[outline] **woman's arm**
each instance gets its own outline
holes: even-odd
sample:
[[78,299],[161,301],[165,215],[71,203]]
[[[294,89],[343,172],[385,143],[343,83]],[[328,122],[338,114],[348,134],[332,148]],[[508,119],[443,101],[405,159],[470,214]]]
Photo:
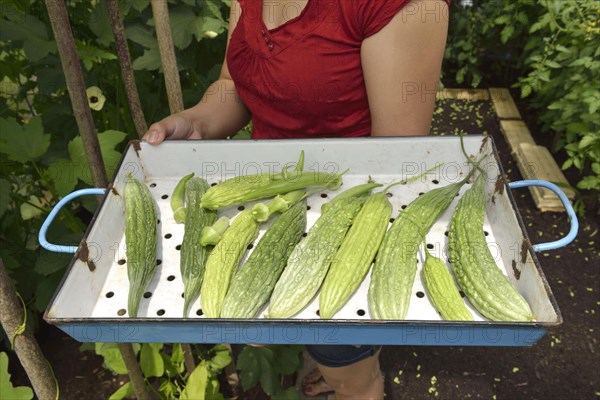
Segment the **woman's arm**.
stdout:
[[446,41],[448,25],[448,7],[446,2],[441,0],[413,0],[398,13],[389,24],[374,35],[364,40],[360,51],[372,120],[372,136],[396,136],[425,135],[429,133]]
[[[158,144],[167,139],[218,139],[232,135],[245,126],[251,120],[251,114],[239,98],[225,60],[220,74],[220,78],[209,87],[198,104],[193,107],[168,117],[150,126],[148,131],[143,138],[152,144]],[[229,26],[228,42],[241,14],[239,3],[235,0],[232,1]]]

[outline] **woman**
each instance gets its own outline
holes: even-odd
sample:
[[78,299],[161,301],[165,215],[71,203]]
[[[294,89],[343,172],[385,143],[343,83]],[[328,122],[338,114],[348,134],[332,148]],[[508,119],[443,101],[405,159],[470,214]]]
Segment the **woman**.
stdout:
[[[211,85],[197,105],[152,125],[144,138],[151,144],[158,144],[167,139],[221,139],[234,134],[253,119],[253,138],[303,138],[377,136],[427,135],[430,127],[448,26],[448,0],[234,0],[231,7],[230,26],[226,57],[219,80]],[[338,399],[383,399],[383,379],[379,370],[379,346],[307,346],[307,350],[317,362],[324,381],[312,376],[304,392],[309,395],[334,390]]]

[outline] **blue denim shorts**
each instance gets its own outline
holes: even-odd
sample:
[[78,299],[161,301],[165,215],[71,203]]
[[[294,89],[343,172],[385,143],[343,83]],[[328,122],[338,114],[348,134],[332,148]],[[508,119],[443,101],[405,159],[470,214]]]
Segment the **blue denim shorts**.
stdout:
[[312,358],[318,363],[327,367],[340,367],[347,366],[375,355],[382,346],[366,345],[357,346],[351,345],[306,345],[305,348]]

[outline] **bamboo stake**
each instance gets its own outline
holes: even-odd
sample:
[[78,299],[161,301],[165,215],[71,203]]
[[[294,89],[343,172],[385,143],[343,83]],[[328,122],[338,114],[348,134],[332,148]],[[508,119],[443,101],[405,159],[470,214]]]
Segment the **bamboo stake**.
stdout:
[[160,54],[170,111],[172,114],[180,112],[184,109],[179,75],[170,25],[167,0],[152,0],[151,3],[155,24]]
[[190,344],[183,343],[182,345],[182,349],[184,354],[184,361],[185,367],[188,372],[188,375],[192,373],[195,370],[196,366],[192,351],[192,348]]
[[45,0],[48,13],[56,41],[74,113],[91,171],[91,174],[95,187],[107,187],[107,178],[96,130],[88,103],[84,79],[73,36],[66,6],[64,0]]
[[140,367],[134,352],[133,347],[130,343],[117,343],[118,347],[124,360],[134,391],[135,395],[138,400],[146,400],[151,398],[149,393],[146,389],[145,381]]
[[132,117],[137,132],[140,137],[144,135],[148,128],[141,105],[139,95],[137,89],[134,75],[123,22],[120,13],[119,6],[117,0],[106,0],[106,3],[111,21],[112,28],[115,39],[115,43],[123,80]]
[[14,338],[14,349],[20,361],[28,376],[37,397],[42,400],[53,400],[57,398],[57,391],[58,387],[49,364],[43,354],[31,331],[26,327],[22,333],[14,336],[19,329],[24,319],[24,310],[22,305],[17,296],[11,280],[4,266],[2,259],[0,257],[0,322],[9,339]]

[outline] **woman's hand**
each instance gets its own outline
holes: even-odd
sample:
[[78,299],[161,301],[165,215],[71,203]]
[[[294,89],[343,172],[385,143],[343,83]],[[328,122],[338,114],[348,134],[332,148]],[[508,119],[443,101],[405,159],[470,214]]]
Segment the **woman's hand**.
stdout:
[[188,109],[176,114],[169,116],[158,122],[151,125],[142,139],[153,145],[159,144],[168,139],[173,140],[202,139],[202,130],[200,121],[194,114],[194,109]]

